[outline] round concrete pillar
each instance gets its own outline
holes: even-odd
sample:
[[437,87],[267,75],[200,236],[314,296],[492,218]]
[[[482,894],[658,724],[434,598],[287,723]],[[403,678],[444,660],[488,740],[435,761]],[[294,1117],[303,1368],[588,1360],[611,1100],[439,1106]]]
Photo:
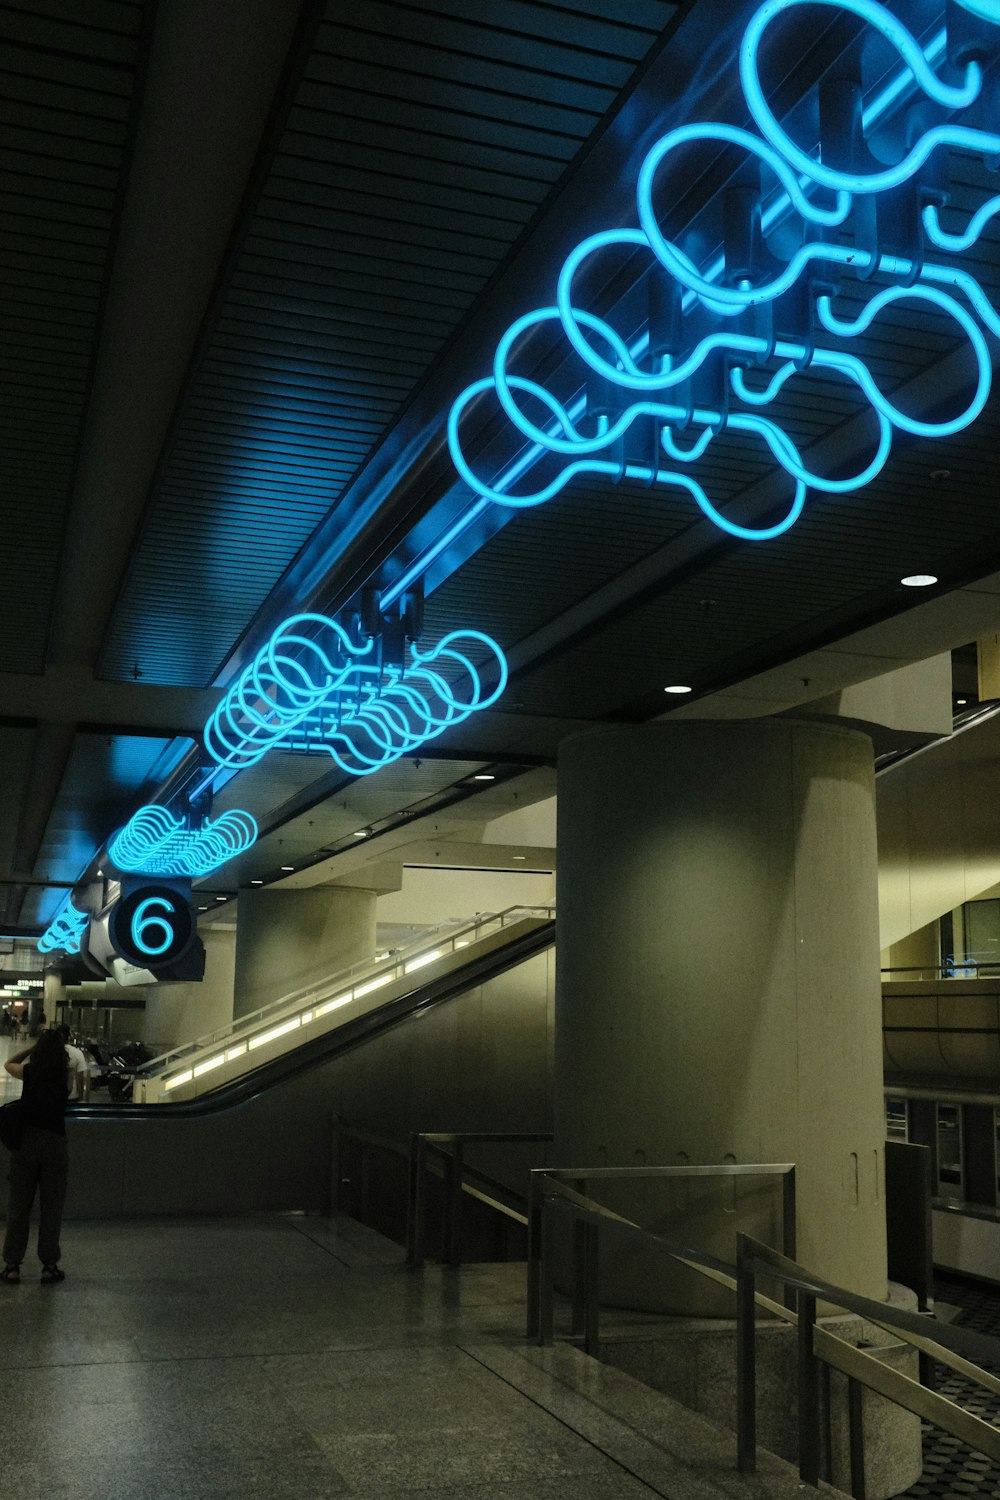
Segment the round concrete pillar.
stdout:
[[[825,1279],[879,1299],[886,1297],[880,994],[873,762],[870,740],[858,732],[788,720],[614,728],[574,737],[560,751],[555,1095],[557,1159],[568,1167],[789,1162],[797,1166],[798,1261]],[[752,1187],[664,1189],[655,1184],[615,1203],[682,1241],[732,1259],[738,1227],[780,1246],[780,1194],[760,1182]],[[614,1251],[620,1301],[675,1311],[725,1311],[716,1298],[702,1297],[703,1279],[637,1260],[624,1245]]]
[[53,967],[43,971],[43,986],[41,1002],[41,1023],[48,1026],[60,1024],[69,1018],[60,1015],[58,1007],[66,998],[66,990],[61,972]]

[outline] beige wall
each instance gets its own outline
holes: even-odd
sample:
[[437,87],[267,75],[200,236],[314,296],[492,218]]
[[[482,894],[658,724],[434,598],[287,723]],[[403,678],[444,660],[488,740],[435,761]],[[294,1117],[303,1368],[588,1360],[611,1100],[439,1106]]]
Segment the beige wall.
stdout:
[[376,897],[374,891],[340,887],[297,890],[242,890],[239,897],[234,984],[234,1015],[240,1017],[315,983],[321,982],[341,971],[374,955]]
[[233,1017],[235,945],[235,929],[210,926],[201,931],[207,961],[203,982],[168,983],[149,986],[146,991],[146,1009],[142,1038],[156,1053],[192,1041],[228,1024]]
[[479,913],[500,912],[512,906],[544,904],[554,899],[555,879],[550,873],[404,867],[401,890],[379,896],[376,911],[377,923],[383,924],[423,926],[447,922],[456,919],[472,918]]
[[878,779],[877,803],[881,947],[885,949],[966,902],[977,899],[1000,881],[1000,802],[997,767],[1000,757],[1000,722],[1000,717],[904,762]]
[[[892,977],[902,980],[917,979],[923,977],[936,977],[941,960],[938,922],[934,922],[916,931],[882,952],[882,969],[893,971],[892,975],[883,974],[884,978]],[[924,976],[919,972],[908,972],[924,970]]]

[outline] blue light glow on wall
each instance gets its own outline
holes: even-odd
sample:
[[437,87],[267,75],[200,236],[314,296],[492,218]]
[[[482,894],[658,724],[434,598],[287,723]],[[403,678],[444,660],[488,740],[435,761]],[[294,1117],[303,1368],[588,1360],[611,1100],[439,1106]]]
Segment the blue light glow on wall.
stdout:
[[87,914],[78,910],[68,899],[66,903],[38,941],[37,946],[40,952],[47,953],[60,950],[70,954],[78,953],[80,949],[81,939],[90,919]]
[[[1000,315],[962,257],[1000,213],[1000,194],[983,203],[966,223],[941,222],[948,194],[920,179],[953,147],[992,163],[1000,154],[1000,134],[984,127],[983,60],[1000,47],[998,4],[970,2],[953,84],[939,76],[952,39],[944,28],[922,43],[876,0],[764,0],[744,31],[739,60],[742,89],[757,132],[717,121],[682,125],[664,133],[647,154],[637,178],[638,227],[599,231],[573,248],[557,277],[553,303],[517,318],[497,345],[491,374],[469,385],[455,400],[447,422],[449,447],[458,473],[483,502],[518,508],[544,504],[580,473],[682,488],[714,525],[743,540],[766,540],[787,531],[801,515],[809,490],[838,494],[861,489],[883,469],[896,431],[932,439],[960,432],[977,418],[991,393],[992,361],[987,336],[1000,339]],[[866,94],[858,80],[847,125],[849,96],[837,118],[842,140],[821,146],[793,138],[797,120],[816,121],[808,109],[779,120],[761,78],[775,23],[796,13],[814,32],[816,6],[856,17],[873,83]],[[962,408],[932,420],[907,410],[883,390],[855,341],[912,313],[935,315],[969,354],[970,393]],[[811,373],[841,382],[870,420],[870,449],[853,474],[833,479],[811,470],[773,404],[792,381],[808,381]],[[760,527],[738,524],[715,505],[696,470],[725,431],[754,439],[788,477],[788,500],[780,518]],[[740,163],[718,232],[667,229],[659,206],[682,198],[696,153],[708,147]],[[624,333],[578,303],[573,290],[582,274],[638,259],[645,262],[648,311]],[[477,473],[463,446],[463,417],[483,398],[500,404],[514,438],[513,460],[490,478]],[[576,385],[562,395],[515,370],[537,329],[555,328],[583,366]],[[872,291],[861,312],[838,310],[838,287],[871,281]],[[896,193],[890,210],[874,220],[869,207],[881,195]],[[784,21],[784,51],[811,33],[792,34]],[[897,190],[910,186],[909,216]]]
[[284,621],[233,685],[205,726],[205,748],[218,766],[234,771],[253,765],[271,748],[326,753],[352,776],[373,773],[497,700],[507,683],[507,664],[499,645],[477,630],[455,630],[425,651],[409,642],[405,666],[383,662],[375,636],[357,644],[337,621],[319,614],[301,614]]
[[239,810],[227,811],[214,821],[207,819],[197,828],[187,828],[184,819],[172,815],[164,806],[150,805],[142,808],[108,842],[108,856],[118,869],[125,872],[196,878],[211,874],[232,858],[247,851],[258,838],[258,826],[250,813]]

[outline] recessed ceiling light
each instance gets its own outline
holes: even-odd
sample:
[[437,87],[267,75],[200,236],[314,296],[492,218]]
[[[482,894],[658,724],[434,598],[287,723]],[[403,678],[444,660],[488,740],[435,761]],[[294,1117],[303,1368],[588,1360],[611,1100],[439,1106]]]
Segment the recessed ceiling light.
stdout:
[[956,702],[958,706],[965,706],[968,700],[965,698],[957,698]]
[[903,586],[918,588],[930,586],[939,581],[935,575],[925,574],[913,574],[902,578],[900,581]]
[[688,685],[677,684],[668,686],[663,690],[667,693],[680,695],[690,693],[693,689]]
[[526,860],[527,856],[522,854],[520,855],[514,855],[513,859],[517,861],[522,861]]
[[477,781],[493,781],[495,778],[494,774],[482,773],[475,774],[473,779]]
[[199,911],[207,911],[208,907],[205,905],[197,907]]
[[259,886],[263,884],[263,880],[257,879],[253,879],[255,880],[251,880],[250,884],[255,886]]
[[356,830],[353,835],[356,838],[363,838],[367,837],[367,830]]
[[293,872],[296,867],[288,866],[281,866],[281,870],[285,872]]
[[228,898],[225,896],[218,896],[214,899],[218,902],[225,902]]

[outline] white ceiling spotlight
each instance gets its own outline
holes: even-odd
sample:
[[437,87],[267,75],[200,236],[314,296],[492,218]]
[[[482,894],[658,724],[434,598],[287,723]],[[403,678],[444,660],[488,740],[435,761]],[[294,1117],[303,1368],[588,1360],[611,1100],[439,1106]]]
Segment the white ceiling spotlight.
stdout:
[[669,694],[678,695],[686,694],[692,692],[692,687],[688,685],[676,684],[665,687],[664,691]]
[[900,582],[903,586],[915,588],[928,587],[938,582],[937,576],[928,574],[914,574],[903,577]]

